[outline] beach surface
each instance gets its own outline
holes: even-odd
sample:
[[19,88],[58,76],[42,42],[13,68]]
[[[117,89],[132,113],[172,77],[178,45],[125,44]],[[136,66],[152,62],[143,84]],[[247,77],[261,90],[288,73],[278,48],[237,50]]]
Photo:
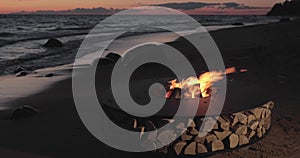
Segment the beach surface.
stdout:
[[[256,143],[249,146],[228,152],[212,155],[213,158],[234,157],[245,157],[249,158],[264,157],[274,157],[278,158],[287,157],[296,158],[300,156],[299,144],[300,140],[299,134],[300,130],[300,118],[299,114],[300,110],[300,84],[298,84],[300,77],[299,69],[300,65],[299,56],[300,47],[299,43],[300,39],[299,21],[294,21],[290,22],[282,22],[278,23],[227,29],[215,31],[210,33],[217,44],[223,56],[226,67],[230,67],[234,66],[238,70],[247,70],[246,72],[235,74],[232,78],[238,80],[255,84],[265,89],[269,90],[275,103],[275,107],[272,117],[272,128],[268,135]],[[24,105],[32,106],[40,111],[37,115],[23,119],[13,120],[8,119],[9,115],[8,110],[1,111],[0,130],[0,157],[111,157],[166,157],[152,152],[142,153],[132,153],[120,151],[112,148],[104,144],[91,135],[80,120],[75,107],[73,99],[72,90],[71,72],[69,66],[63,66],[58,68],[42,70],[32,75],[11,80],[6,82],[0,81],[1,89],[6,89],[13,86],[16,83],[23,85],[22,90],[27,89],[36,94],[21,93],[16,89],[9,92],[12,99],[8,100],[1,99],[1,104],[8,108]],[[42,78],[40,77],[50,72],[57,74],[50,78]],[[184,44],[177,42],[173,42],[173,45],[184,48]],[[170,38],[165,38],[162,42],[171,42]],[[2,90],[0,94],[4,94]]]

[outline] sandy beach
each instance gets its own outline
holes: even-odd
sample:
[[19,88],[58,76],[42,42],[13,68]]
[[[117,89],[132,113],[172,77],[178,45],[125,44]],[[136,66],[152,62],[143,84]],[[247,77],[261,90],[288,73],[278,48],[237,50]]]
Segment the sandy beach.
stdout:
[[[241,157],[253,158],[262,157],[269,157],[280,158],[285,157],[298,158],[300,155],[299,143],[300,121],[299,111],[300,97],[300,86],[298,83],[300,76],[299,68],[300,66],[299,56],[300,47],[298,43],[300,40],[300,20],[289,22],[280,22],[276,23],[219,30],[210,32],[211,35],[217,44],[223,56],[226,67],[236,67],[237,70],[247,70],[247,72],[234,74],[231,79],[252,83],[263,88],[268,90],[272,96],[275,103],[275,107],[272,117],[272,128],[268,135],[257,142],[244,148],[237,149],[229,152],[222,152],[211,156],[212,158]],[[90,134],[81,121],[75,108],[72,93],[72,83],[70,66],[60,66],[62,67],[51,68],[40,70],[35,74],[20,78],[10,77],[10,80],[4,79],[0,80],[1,89],[13,87],[14,83],[23,84],[22,89],[34,92],[36,94],[19,93],[17,89],[7,92],[0,91],[0,95],[9,93],[11,97],[15,92],[18,97],[14,97],[8,102],[1,99],[2,107],[14,107],[24,105],[32,106],[40,111],[38,114],[24,119],[12,120],[7,119],[10,111],[0,112],[0,138],[1,142],[0,149],[0,157],[28,157],[32,158],[61,157],[130,157],[134,158],[143,157],[166,157],[163,155],[151,152],[143,153],[135,153],[123,152],[112,148],[100,142]],[[188,52],[189,50],[181,40],[176,41],[172,41],[173,36],[165,36],[161,42],[166,42],[175,47],[179,47]],[[43,75],[53,71],[56,76],[49,78],[42,78],[38,75]],[[38,84],[34,86],[29,86],[32,84]],[[8,86],[3,88],[2,84]]]

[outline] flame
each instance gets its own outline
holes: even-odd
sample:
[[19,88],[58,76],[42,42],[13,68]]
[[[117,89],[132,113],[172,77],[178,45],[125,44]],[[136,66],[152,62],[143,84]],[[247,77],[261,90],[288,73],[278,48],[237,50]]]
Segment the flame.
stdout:
[[236,72],[235,66],[230,68],[226,69],[225,72],[220,71],[216,71],[206,72],[202,74],[197,78],[198,77],[190,77],[179,82],[175,79],[168,82],[170,83],[169,91],[166,95],[166,96],[170,96],[171,91],[176,88],[182,89],[182,90],[184,97],[190,98],[194,98],[197,96],[207,97],[210,96],[210,92],[209,92],[215,82],[222,80],[226,74],[230,74]]

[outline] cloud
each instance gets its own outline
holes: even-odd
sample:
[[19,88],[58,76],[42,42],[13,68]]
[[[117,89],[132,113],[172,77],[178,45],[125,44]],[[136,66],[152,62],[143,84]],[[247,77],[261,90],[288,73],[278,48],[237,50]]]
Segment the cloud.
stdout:
[[268,9],[268,7],[262,7],[248,6],[246,5],[233,2],[230,2],[226,3],[222,3],[219,7],[219,9]]
[[205,7],[218,5],[220,3],[211,3],[195,2],[188,2],[184,3],[172,3],[156,4],[152,4],[152,6],[159,6],[166,7],[174,9],[191,10],[200,8],[204,8]]
[[199,9],[204,8],[208,8],[227,9],[269,9],[265,7],[264,7],[246,6],[248,5],[240,4],[235,2],[219,3],[214,3],[196,2],[186,2],[184,3],[169,3],[155,4],[151,4],[151,6],[159,6],[166,7],[174,9],[189,10]]

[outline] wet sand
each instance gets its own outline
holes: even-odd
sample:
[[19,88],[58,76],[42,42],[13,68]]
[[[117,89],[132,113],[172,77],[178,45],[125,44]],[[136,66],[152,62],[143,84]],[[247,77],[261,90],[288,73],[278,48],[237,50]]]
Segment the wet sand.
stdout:
[[[300,139],[299,135],[300,127],[300,119],[299,115],[300,109],[300,86],[298,82],[300,78],[299,68],[300,64],[299,56],[300,46],[298,42],[300,39],[299,21],[291,22],[279,23],[228,29],[210,32],[220,49],[226,66],[229,67],[234,66],[238,69],[247,69],[247,73],[236,74],[231,78],[242,81],[253,83],[263,88],[270,90],[275,102],[275,108],[273,114],[271,131],[267,136],[258,142],[244,148],[211,156],[212,158],[231,157],[245,157],[249,158],[264,157],[289,157],[296,158],[300,156],[299,145]],[[19,157],[125,157],[165,157],[165,156],[153,153],[131,153],[119,151],[106,146],[91,135],[84,126],[79,118],[75,108],[72,96],[72,84],[70,79],[66,79],[50,85],[44,90],[28,97],[21,98],[6,105],[11,106],[29,105],[37,108],[40,112],[39,114],[31,117],[17,120],[0,120],[0,157],[11,157],[16,155]],[[174,42],[170,45],[188,50],[182,42]]]

